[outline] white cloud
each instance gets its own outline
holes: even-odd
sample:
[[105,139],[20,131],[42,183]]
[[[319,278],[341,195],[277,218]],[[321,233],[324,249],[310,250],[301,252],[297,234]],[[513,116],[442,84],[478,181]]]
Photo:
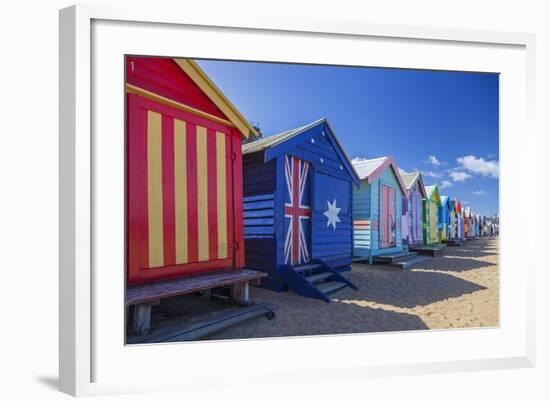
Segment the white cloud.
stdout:
[[463,171],[451,171],[449,175],[454,182],[463,182],[472,177],[471,175]]
[[440,178],[441,176],[441,174],[436,172],[430,171],[422,171],[421,174],[426,177],[436,178]]
[[445,180],[443,180],[439,186],[442,189],[450,187],[453,185],[451,181]]
[[486,195],[489,193],[483,190],[477,190],[472,192],[474,193],[472,194],[477,195]]
[[433,155],[429,155],[427,160],[426,162],[433,165],[434,166],[440,166],[441,164],[441,163],[437,158],[437,157]]
[[495,160],[486,160],[482,157],[478,158],[472,155],[457,158],[458,164],[464,169],[472,173],[490,177],[495,178],[499,178],[499,162]]
[[351,160],[353,164],[353,162],[359,162],[364,161],[369,159],[365,157],[355,157]]

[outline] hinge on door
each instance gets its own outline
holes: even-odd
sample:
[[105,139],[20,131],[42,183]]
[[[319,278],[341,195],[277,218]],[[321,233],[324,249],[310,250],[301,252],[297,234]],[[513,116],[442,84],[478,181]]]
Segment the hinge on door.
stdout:
[[233,245],[233,251],[236,252],[239,250],[239,244],[238,242],[234,242]]
[[234,161],[235,161],[237,156],[235,152],[231,152],[231,160]]

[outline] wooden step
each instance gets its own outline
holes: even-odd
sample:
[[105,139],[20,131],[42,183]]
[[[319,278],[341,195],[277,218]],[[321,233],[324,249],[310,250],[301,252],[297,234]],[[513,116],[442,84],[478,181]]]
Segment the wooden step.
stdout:
[[419,254],[416,252],[408,252],[402,251],[404,252],[397,252],[389,254],[379,255],[375,256],[374,259],[375,262],[388,263],[392,263],[398,261],[404,261],[415,257]]
[[451,240],[447,240],[443,241],[446,245],[452,247],[456,247],[461,246],[462,242],[461,240],[455,239],[449,239]]
[[343,288],[347,287],[346,283],[332,281],[330,282],[323,282],[316,285],[316,286],[320,291],[326,295],[327,294],[332,293]]
[[424,245],[416,247],[412,250],[420,254],[423,254],[428,255],[433,257],[437,256],[438,253],[443,250],[447,246],[444,244],[432,244],[428,245]]
[[306,264],[308,265],[303,265],[294,267],[294,270],[297,272],[301,273],[312,270],[320,268],[323,265],[319,264]]
[[311,275],[306,277],[306,280],[310,282],[311,283],[317,283],[317,282],[325,280],[330,277],[334,275],[333,273],[329,272],[325,273],[323,273]]
[[421,256],[417,256],[417,257],[403,261],[398,261],[394,263],[390,264],[392,266],[398,267],[402,269],[407,269],[419,264],[426,260],[428,258]]

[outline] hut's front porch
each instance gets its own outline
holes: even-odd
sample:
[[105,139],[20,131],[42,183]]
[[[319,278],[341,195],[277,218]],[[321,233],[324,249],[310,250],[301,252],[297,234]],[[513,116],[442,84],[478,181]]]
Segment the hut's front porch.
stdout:
[[231,269],[185,277],[131,286],[126,289],[127,323],[127,342],[131,344],[194,340],[206,337],[218,331],[258,316],[264,315],[273,319],[275,306],[268,304],[255,304],[249,300],[249,283],[257,283],[268,274],[248,269]]
[[447,244],[436,243],[432,243],[434,244],[429,244],[418,246],[411,248],[410,249],[411,252],[416,252],[420,254],[427,255],[434,257],[438,255],[442,250],[446,248]]

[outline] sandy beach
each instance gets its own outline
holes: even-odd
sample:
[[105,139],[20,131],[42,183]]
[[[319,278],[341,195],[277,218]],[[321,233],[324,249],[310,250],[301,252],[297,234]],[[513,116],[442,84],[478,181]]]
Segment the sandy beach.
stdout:
[[351,271],[344,274],[360,288],[357,292],[349,288],[333,294],[331,303],[302,297],[290,292],[277,293],[259,288],[251,288],[251,299],[257,302],[270,302],[278,305],[277,316],[271,321],[262,317],[244,323],[215,334],[211,339],[227,339],[370,332],[433,329],[486,327],[499,325],[499,257],[498,238],[484,238],[474,241],[469,241],[461,247],[450,247],[434,258],[430,258],[409,270],[405,270],[381,265],[353,264]]

